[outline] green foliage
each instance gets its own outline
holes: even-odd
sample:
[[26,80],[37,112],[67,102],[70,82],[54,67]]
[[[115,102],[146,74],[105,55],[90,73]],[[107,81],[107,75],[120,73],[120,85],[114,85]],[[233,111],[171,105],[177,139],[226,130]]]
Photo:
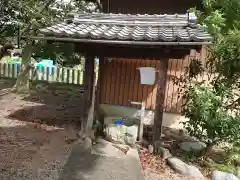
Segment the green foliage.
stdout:
[[189,118],[189,121],[185,122],[184,125],[189,134],[197,138],[201,141],[206,143],[208,145],[214,145],[222,141],[234,142],[236,140],[240,138],[240,119],[229,113],[226,110],[222,105],[223,101],[222,97],[216,94],[214,88],[209,85],[198,83],[191,87],[188,91],[187,98],[184,107],[183,112],[185,116]]
[[55,61],[59,66],[72,67],[77,64],[82,64],[83,62],[81,53],[75,52],[75,44],[70,42],[69,43],[65,42],[66,43],[55,42],[48,44],[46,42],[42,41],[37,44],[37,47],[33,57],[37,60],[40,56],[43,60],[43,58],[48,59],[48,58]]
[[[91,2],[95,2],[95,0],[73,0],[68,2],[61,0],[52,0],[49,6],[44,6],[50,0],[2,0],[0,4],[0,45],[9,42],[16,44],[18,37],[19,33],[23,38],[20,45],[23,47],[27,44],[30,34],[32,35],[32,30],[35,36],[37,34],[39,29],[43,27],[49,26],[55,23],[65,20],[70,12],[75,12],[86,11],[90,12],[96,10],[96,6]],[[59,64],[67,66],[72,66],[80,63],[80,53],[74,53],[75,50],[72,43],[67,43],[63,44],[59,43],[47,44],[41,41],[35,41],[35,54],[33,54],[34,58],[40,57],[43,58],[50,58],[54,60],[57,60]],[[45,7],[41,13],[36,13],[43,7]],[[23,31],[29,27],[29,28],[24,34]]]
[[226,172],[232,173],[236,175],[238,175],[237,171],[237,167],[239,167],[240,165],[240,146],[238,145],[234,145],[233,147],[227,150],[226,151],[225,160],[220,163],[222,164],[216,163],[213,161],[207,162],[207,166],[213,169]]
[[[210,81],[210,83],[206,83],[205,81],[199,81],[199,76],[202,76],[204,70],[199,60],[192,60],[184,75],[174,82],[182,83],[180,84],[184,85],[180,88],[184,89],[184,94],[185,102],[183,105],[183,109],[182,113],[189,119],[188,121],[183,123],[185,128],[190,135],[207,144],[207,148],[211,148],[212,146],[217,144],[223,141],[228,142],[234,142],[240,139],[240,118],[238,112],[229,111],[228,106],[225,106],[232,100],[229,97],[231,94],[228,88],[222,84],[215,81]],[[227,83],[223,83],[226,85]]]
[[217,170],[225,172],[231,173],[236,175],[236,170],[235,166],[231,165],[220,164],[214,163],[212,165],[211,163],[211,168],[214,168],[212,169]]
[[188,151],[190,152],[185,151],[181,154],[184,160],[184,161],[188,163],[188,162],[192,162],[196,160],[198,156],[198,153],[194,151]]
[[[16,43],[18,31],[20,27],[20,31],[29,26],[29,24],[33,24],[38,29],[42,27],[48,26],[57,22],[64,20],[70,12],[89,11],[95,11],[95,9],[89,6],[91,0],[72,0],[67,3],[62,0],[53,0],[52,3],[41,12],[41,14],[37,13],[41,7],[43,7],[50,0],[1,0],[0,7],[0,44],[4,44],[7,40],[11,42]],[[29,36],[29,31],[22,35]]]
[[[185,100],[183,107],[183,114],[190,119],[184,125],[191,136],[193,136],[207,144],[207,149],[221,142],[232,142],[239,141],[240,137],[240,22],[240,0],[203,0],[204,11],[199,11],[194,8],[188,10],[196,13],[199,22],[213,37],[212,45],[208,47],[209,54],[205,68],[205,75],[208,74],[208,82],[197,78],[203,74],[203,67],[197,60],[193,60],[189,67],[186,71],[184,75],[174,82],[181,82]],[[227,161],[231,164],[240,156],[232,152],[232,154]]]
[[233,148],[232,148],[227,151],[226,163],[229,165],[231,165],[240,166],[240,146],[238,145],[234,145]]

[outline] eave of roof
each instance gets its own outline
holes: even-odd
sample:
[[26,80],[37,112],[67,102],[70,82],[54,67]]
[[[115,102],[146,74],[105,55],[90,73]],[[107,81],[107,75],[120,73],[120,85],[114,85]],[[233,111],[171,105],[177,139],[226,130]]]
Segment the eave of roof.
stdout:
[[106,40],[88,39],[80,39],[63,37],[59,37],[43,36],[33,36],[30,38],[37,40],[46,40],[64,42],[75,42],[90,43],[109,44],[129,45],[144,45],[159,46],[166,45],[164,46],[183,45],[189,46],[202,45],[211,45],[211,43],[210,41],[194,42],[178,42],[180,41],[172,42],[160,41],[156,42],[142,41],[128,41],[110,40]]
[[195,18],[192,18],[188,15],[138,15],[116,14],[102,14],[97,13],[93,14],[86,14],[81,14],[66,22],[39,30],[44,35],[40,37],[31,37],[35,39],[50,39],[79,42],[103,43],[128,44],[171,45],[179,45],[210,44],[211,36],[205,31],[197,25]]

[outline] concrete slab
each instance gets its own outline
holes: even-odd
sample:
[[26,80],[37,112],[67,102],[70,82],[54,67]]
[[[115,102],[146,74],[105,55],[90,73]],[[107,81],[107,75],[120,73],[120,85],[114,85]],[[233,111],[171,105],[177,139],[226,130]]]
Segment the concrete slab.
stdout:
[[96,142],[96,144],[92,146],[91,151],[92,154],[101,155],[109,156],[111,157],[122,158],[126,156],[125,153],[118,149],[114,147],[112,143],[103,139],[97,139]]
[[76,145],[73,149],[66,164],[60,177],[60,180],[144,180],[144,176],[136,150],[131,149],[127,155],[119,157],[114,156],[113,154],[109,156],[106,150],[101,154],[94,154],[89,151],[83,151],[83,149],[80,145]]

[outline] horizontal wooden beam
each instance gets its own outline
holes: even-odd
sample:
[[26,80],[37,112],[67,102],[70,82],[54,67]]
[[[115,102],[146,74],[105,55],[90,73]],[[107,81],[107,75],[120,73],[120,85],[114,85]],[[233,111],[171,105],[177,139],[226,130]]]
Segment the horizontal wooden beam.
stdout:
[[[185,46],[181,45],[169,46],[157,46],[157,47],[153,45],[149,46],[137,45],[120,45],[96,44],[92,44],[76,42],[68,42],[70,43],[74,43],[75,45],[75,50],[78,52],[85,54],[89,54],[93,56],[104,57],[114,58],[139,59],[160,59],[164,58],[175,59],[181,59],[185,58],[185,56],[190,54],[190,49],[194,49],[199,52],[202,48],[202,46]],[[48,41],[49,43],[53,43],[57,41],[49,40]],[[67,43],[65,42],[60,42],[63,43]]]
[[190,48],[180,48],[178,47],[174,48],[169,47],[155,48],[137,47],[134,48],[132,47],[109,46],[107,46],[101,45],[103,46],[98,45],[98,46],[94,45],[88,46],[90,45],[76,44],[76,50],[79,52],[90,54],[101,57],[117,58],[136,59],[159,59],[166,58],[181,59],[190,54]]
[[127,45],[136,46],[158,46],[156,47],[163,46],[194,46],[211,45],[212,43],[207,41],[193,42],[194,41],[187,42],[189,41],[183,42],[185,41],[141,41],[129,40],[131,41],[124,40],[126,41],[120,40],[116,40],[98,39],[88,39],[90,38],[84,39],[78,39],[66,37],[60,37],[42,36],[31,36],[31,39],[36,40],[43,40],[59,42],[63,42],[82,43],[88,44],[95,45],[93,44],[111,45],[122,45],[129,46]]

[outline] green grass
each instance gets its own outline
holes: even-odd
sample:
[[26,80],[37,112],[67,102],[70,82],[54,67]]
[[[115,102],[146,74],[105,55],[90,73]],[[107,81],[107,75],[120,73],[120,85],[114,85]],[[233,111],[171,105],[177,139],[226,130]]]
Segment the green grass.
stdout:
[[240,146],[238,145],[239,146],[234,146],[233,148],[226,151],[226,156],[224,157],[225,161],[220,164],[213,161],[209,162],[206,162],[207,166],[211,168],[212,169],[227,172],[237,175],[240,175],[238,174],[237,173],[237,167],[240,166]]

